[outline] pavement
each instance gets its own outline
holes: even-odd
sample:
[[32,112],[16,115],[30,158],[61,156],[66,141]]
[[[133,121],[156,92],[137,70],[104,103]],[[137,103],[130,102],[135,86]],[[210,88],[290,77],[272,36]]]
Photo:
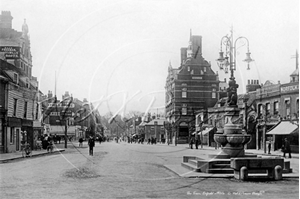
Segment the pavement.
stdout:
[[42,156],[47,155],[60,154],[60,153],[65,151],[65,149],[54,148],[52,152],[46,152],[48,151],[43,149],[39,150],[33,150],[31,155],[29,156],[31,157],[23,157],[21,151],[19,151],[12,153],[8,153],[0,154],[0,164],[5,163],[16,160],[19,160],[27,158]]
[[[171,145],[162,144],[158,144],[155,146],[168,147],[173,148],[177,150],[180,149],[187,149],[180,152],[178,152],[176,156],[180,158],[184,156],[195,156],[199,157],[203,159],[209,159],[207,154],[218,154],[220,151],[220,149],[215,149],[214,147],[202,146],[204,147],[199,146],[198,150],[194,148],[195,149],[189,149],[189,144],[178,144],[177,146]],[[191,171],[181,166],[182,158],[180,162],[163,165],[168,169],[172,171],[182,177],[195,178],[199,177],[200,178],[232,178],[234,174],[214,174],[197,172]],[[299,178],[299,153],[292,153],[292,158],[285,158],[285,162],[288,161],[290,162],[290,165],[293,170],[293,173],[284,173],[282,178]],[[22,156],[22,152],[16,152],[14,153],[10,153],[0,154],[0,164],[6,163],[15,160],[26,159]],[[282,151],[272,151],[271,154],[265,154],[263,150],[250,149],[246,149],[245,152],[247,154],[255,154],[259,157],[282,157]],[[69,147],[66,149],[61,149],[63,145],[58,145],[59,148],[54,148],[53,152],[51,153],[46,150],[36,150],[32,151],[32,157],[37,157],[47,155],[59,154],[71,148]]]

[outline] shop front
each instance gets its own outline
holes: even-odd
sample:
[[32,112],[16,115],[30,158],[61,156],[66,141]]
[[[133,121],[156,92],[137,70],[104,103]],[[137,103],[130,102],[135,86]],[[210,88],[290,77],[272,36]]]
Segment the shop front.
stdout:
[[281,149],[282,146],[284,142],[285,137],[286,138],[289,140],[291,147],[292,152],[297,153],[299,152],[299,128],[297,124],[293,123],[290,121],[281,121],[280,123],[273,128],[268,131],[270,132],[267,132],[267,136],[273,141],[273,149],[276,150]]

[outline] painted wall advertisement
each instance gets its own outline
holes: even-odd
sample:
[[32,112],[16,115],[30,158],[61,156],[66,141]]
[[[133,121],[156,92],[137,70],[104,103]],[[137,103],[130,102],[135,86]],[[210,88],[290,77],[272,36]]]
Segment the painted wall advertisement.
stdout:
[[4,55],[6,59],[19,59],[20,57],[20,47],[14,46],[1,46],[0,48],[0,52],[4,53]]

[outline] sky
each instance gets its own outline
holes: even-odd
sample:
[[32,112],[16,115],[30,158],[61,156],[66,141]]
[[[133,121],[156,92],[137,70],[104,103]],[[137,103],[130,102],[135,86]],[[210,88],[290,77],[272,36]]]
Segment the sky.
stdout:
[[110,111],[114,113],[126,114],[131,111],[148,112],[164,112],[165,98],[165,86],[169,63],[175,68],[180,67],[180,48],[187,47],[191,30],[193,35],[202,35],[202,54],[205,59],[210,62],[214,71],[218,73],[221,80],[230,76],[219,69],[216,60],[219,55],[221,39],[224,35],[229,35],[232,26],[234,39],[243,36],[249,40],[249,47],[252,57],[255,61],[250,64],[250,70],[246,70],[247,66],[242,60],[246,58],[247,46],[242,42],[237,42],[236,50],[237,54],[237,68],[235,75],[239,88],[238,93],[244,93],[248,79],[254,79],[264,83],[268,80],[275,82],[288,83],[290,74],[296,69],[296,61],[293,57],[299,49],[299,0],[226,0],[107,0],[1,0],[1,11],[11,11],[13,18],[13,29],[21,31],[24,18],[28,24],[33,58],[33,76],[38,78],[40,90],[46,95],[50,89],[54,94],[56,85],[56,93],[59,99],[67,91],[80,100],[86,99],[97,107],[102,115]]

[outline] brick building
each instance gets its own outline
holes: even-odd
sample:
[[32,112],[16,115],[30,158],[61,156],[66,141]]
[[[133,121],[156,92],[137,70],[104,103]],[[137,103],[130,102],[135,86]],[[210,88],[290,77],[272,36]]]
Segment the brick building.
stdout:
[[178,68],[174,68],[169,64],[165,88],[165,113],[168,124],[166,125],[168,133],[166,133],[172,137],[173,143],[175,140],[179,143],[186,143],[189,141],[190,131],[190,127],[194,126],[196,112],[202,109],[214,106],[218,100],[219,94],[219,84],[218,75],[212,69],[210,63],[203,58],[202,53],[202,38],[203,37],[191,34],[188,46],[187,48],[181,48],[181,63]]

